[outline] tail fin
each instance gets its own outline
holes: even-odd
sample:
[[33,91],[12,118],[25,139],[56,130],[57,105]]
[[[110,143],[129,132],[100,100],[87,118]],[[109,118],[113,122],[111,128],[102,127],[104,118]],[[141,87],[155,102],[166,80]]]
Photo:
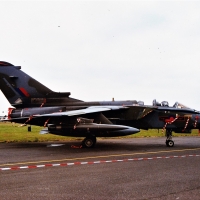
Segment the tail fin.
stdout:
[[[22,68],[19,66],[15,66],[7,62],[1,61],[0,62],[0,88],[5,96],[7,98],[11,105],[17,108],[19,107],[23,107],[46,106],[50,106],[59,105],[63,103],[70,100],[73,101],[80,101],[78,100],[69,98],[70,93],[69,92],[65,93],[58,93],[54,92],[39,82],[20,70]],[[66,100],[63,102],[63,98]]]

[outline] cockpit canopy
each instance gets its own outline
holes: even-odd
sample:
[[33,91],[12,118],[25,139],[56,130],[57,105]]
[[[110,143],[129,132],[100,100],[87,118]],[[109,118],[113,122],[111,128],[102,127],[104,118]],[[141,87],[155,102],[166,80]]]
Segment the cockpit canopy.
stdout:
[[174,102],[176,103],[173,105],[173,107],[178,108],[190,108],[178,102]]
[[[160,104],[158,101],[157,102],[155,98],[153,101],[153,105],[152,103],[153,106],[158,106],[169,107],[169,103],[166,101],[162,101]],[[173,107],[178,108],[190,108],[178,102],[175,102],[175,105],[174,103]]]

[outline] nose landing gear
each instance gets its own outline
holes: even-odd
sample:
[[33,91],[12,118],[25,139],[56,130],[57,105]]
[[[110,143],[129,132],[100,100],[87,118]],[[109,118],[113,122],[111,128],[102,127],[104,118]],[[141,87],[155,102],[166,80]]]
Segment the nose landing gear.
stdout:
[[170,129],[166,129],[166,138],[167,136],[166,142],[166,146],[169,147],[173,147],[174,145],[174,141],[172,139],[172,130]]

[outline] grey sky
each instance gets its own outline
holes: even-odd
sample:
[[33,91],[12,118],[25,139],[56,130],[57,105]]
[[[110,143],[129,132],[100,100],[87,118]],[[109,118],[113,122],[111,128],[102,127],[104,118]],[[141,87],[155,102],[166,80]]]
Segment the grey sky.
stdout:
[[[167,100],[172,106],[176,100],[200,111],[199,93],[200,55],[200,1],[194,1],[0,1],[1,10],[0,15],[1,32],[0,43],[0,60],[6,61],[16,65],[20,65],[24,71],[54,91],[71,92],[71,97],[87,101],[100,100],[109,100],[113,97],[117,100],[142,100],[146,104],[151,104],[154,97],[159,101]],[[0,111],[8,106],[4,97],[0,94]]]

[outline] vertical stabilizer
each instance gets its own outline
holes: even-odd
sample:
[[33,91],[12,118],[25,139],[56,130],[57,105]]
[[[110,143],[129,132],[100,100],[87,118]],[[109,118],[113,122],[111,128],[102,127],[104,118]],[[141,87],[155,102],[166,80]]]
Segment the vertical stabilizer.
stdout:
[[28,75],[22,71],[21,72],[21,67],[17,66],[15,66],[7,62],[1,61],[0,62],[0,88],[1,90],[12,106],[16,107],[27,106],[31,104],[34,99],[40,103],[41,103],[45,100],[47,95],[51,93],[53,93],[53,91],[48,88]]

